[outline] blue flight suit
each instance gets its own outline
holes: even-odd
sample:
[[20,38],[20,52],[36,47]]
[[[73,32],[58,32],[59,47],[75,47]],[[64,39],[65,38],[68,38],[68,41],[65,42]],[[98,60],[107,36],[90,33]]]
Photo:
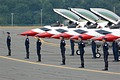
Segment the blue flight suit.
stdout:
[[29,59],[29,38],[26,38],[25,41],[26,53],[26,58]]
[[103,52],[104,56],[105,68],[104,70],[108,70],[108,59],[109,51],[108,53],[109,46],[107,42],[106,41],[103,45]]
[[38,62],[41,62],[41,56],[40,52],[41,50],[41,46],[42,44],[40,40],[38,39],[36,43],[37,52],[38,58]]
[[115,62],[119,61],[119,57],[118,46],[117,42],[113,41],[112,46],[114,58],[114,61],[117,61]]
[[71,51],[72,51],[71,55],[74,55],[74,48],[75,44],[74,46],[74,40],[70,39]]
[[7,38],[7,42],[8,52],[8,56],[11,56],[11,37],[9,35]]
[[66,44],[64,39],[62,39],[60,43],[61,54],[62,58],[62,64],[65,65],[65,58],[66,60],[65,53],[66,49],[65,46]]
[[94,40],[92,40],[91,45],[92,50],[93,54],[93,58],[96,58],[96,44]]
[[85,50],[84,52],[85,43],[83,41],[79,41],[81,42],[78,42],[78,47],[80,51],[80,55],[81,63],[81,68],[84,68],[84,54]]

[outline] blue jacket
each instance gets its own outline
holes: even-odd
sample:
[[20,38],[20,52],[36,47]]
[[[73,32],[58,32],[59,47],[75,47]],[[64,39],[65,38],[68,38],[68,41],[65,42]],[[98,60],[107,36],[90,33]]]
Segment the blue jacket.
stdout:
[[40,40],[37,40],[36,45],[37,49],[39,49],[40,51],[41,47],[42,44]]
[[106,41],[103,45],[103,50],[104,56],[105,56],[109,55],[108,48],[109,50],[109,46],[107,42]]
[[10,46],[11,44],[11,37],[9,35],[7,38],[7,46]]
[[81,53],[85,53],[84,52],[85,43],[83,41],[79,41],[81,42],[78,42],[78,47]]
[[28,49],[29,47],[29,38],[26,38],[25,43],[25,45]]
[[64,38],[62,41],[61,39],[60,46],[61,50],[65,50],[65,46],[66,44]]

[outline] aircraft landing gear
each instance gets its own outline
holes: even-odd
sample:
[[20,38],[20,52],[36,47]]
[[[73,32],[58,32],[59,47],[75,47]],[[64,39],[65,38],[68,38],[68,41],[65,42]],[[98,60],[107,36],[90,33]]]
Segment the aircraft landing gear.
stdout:
[[99,51],[101,50],[99,49],[100,47],[98,44],[97,47],[96,58],[100,58],[101,56],[101,55]]
[[[99,47],[100,49],[100,46],[97,46],[96,58],[100,58],[101,57],[101,53],[98,51],[100,51]],[[76,54],[79,55],[80,55],[80,51],[78,50],[76,50]]]
[[79,55],[80,55],[80,51],[78,50],[76,50],[76,54]]
[[96,58],[100,58],[101,56],[101,55],[98,51],[96,54]]

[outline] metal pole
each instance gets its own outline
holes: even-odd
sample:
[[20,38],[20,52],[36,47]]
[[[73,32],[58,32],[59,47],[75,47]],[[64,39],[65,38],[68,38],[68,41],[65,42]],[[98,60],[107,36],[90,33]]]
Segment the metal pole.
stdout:
[[14,13],[11,13],[11,26],[15,25],[14,24]]
[[42,25],[42,8],[41,10],[41,27]]

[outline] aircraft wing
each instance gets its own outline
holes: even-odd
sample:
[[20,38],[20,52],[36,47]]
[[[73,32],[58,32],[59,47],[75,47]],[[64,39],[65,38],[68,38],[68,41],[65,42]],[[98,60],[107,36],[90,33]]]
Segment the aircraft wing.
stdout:
[[116,14],[111,11],[107,10],[108,9],[96,8],[90,8],[91,11],[96,14],[102,17],[111,22],[115,24],[117,24],[120,19],[120,17]]
[[77,8],[71,8],[71,12],[72,11],[78,15],[89,21],[93,23],[97,23],[95,22],[99,20],[99,19],[96,15],[89,11],[85,9]]
[[66,9],[53,9],[54,11],[55,12],[60,15],[71,21],[75,22],[74,23],[78,22],[79,23],[78,19],[79,21],[80,19],[80,17],[72,12]]

